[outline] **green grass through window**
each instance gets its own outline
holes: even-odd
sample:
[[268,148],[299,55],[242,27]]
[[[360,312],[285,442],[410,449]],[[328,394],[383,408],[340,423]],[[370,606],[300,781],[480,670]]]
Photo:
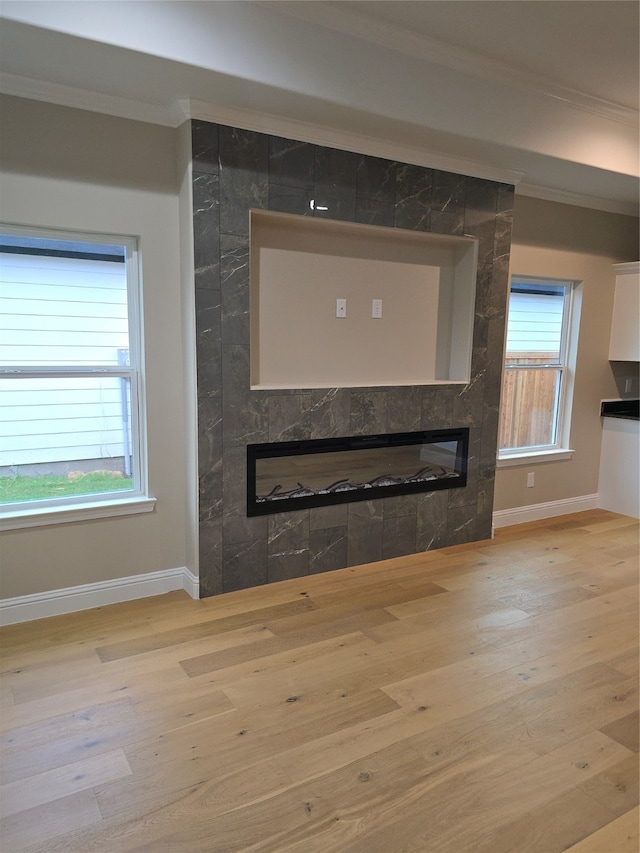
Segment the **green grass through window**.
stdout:
[[90,473],[73,473],[67,476],[56,476],[52,475],[34,476],[0,477],[0,503],[46,499],[69,496],[128,490],[132,489],[132,479],[116,473],[106,472],[92,472]]

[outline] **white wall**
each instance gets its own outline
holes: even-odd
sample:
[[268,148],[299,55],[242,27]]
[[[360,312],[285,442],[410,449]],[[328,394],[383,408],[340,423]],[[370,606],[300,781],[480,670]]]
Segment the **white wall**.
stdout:
[[[256,388],[322,388],[427,384],[431,382],[469,380],[477,250],[477,240],[274,213],[251,212],[251,383]],[[372,318],[373,299],[382,301],[382,317]],[[337,318],[337,299],[346,300],[346,316]]]
[[3,98],[0,128],[3,157],[0,178],[0,215],[6,223],[138,236],[142,255],[145,364],[144,379],[147,403],[149,491],[158,501],[152,513],[3,532],[0,539],[1,597],[6,598],[186,566],[185,410],[183,388],[185,372],[181,320],[179,221],[176,166],[175,131],[26,100]]

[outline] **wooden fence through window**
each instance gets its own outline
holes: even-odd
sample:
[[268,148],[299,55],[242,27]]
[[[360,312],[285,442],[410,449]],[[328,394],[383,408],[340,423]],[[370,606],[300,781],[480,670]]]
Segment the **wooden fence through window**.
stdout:
[[[554,443],[555,412],[559,371],[554,369],[513,369],[505,368],[503,377],[500,416],[499,448],[532,447]],[[529,354],[518,352],[517,358],[507,354],[507,362],[514,364],[550,364],[557,358],[557,354],[536,352]]]

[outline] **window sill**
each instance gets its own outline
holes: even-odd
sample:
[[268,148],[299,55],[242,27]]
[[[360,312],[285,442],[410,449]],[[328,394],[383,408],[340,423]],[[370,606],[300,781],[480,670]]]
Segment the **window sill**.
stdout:
[[141,496],[137,496],[84,503],[68,504],[63,506],[35,508],[20,510],[0,511],[0,530],[9,530],[82,521],[103,518],[145,513],[153,511],[157,499]]
[[498,456],[496,466],[498,468],[527,465],[544,462],[555,462],[568,460],[572,458],[574,451],[573,449],[560,448],[547,450],[518,452]]

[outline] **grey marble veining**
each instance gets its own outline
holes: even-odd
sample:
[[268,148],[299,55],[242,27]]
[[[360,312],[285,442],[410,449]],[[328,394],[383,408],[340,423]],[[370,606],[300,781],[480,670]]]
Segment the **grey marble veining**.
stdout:
[[286,513],[279,513],[268,516],[268,533],[267,540],[268,562],[268,578],[269,582],[303,576],[309,573],[309,514],[308,510]]
[[347,565],[357,565],[382,560],[383,532],[383,504],[381,500],[356,502],[349,505],[348,514],[348,523],[349,533],[347,545]]
[[431,211],[443,214],[459,215],[464,213],[466,180],[465,176],[433,169],[432,176],[432,188]]
[[422,396],[420,386],[402,386],[390,389],[387,393],[387,417],[386,432],[408,432],[420,430]]
[[284,553],[268,554],[267,582],[272,583],[305,576],[309,574],[310,553],[308,548],[289,551]]
[[314,213],[314,217],[340,220],[355,221],[356,201],[356,174],[358,162],[358,156],[350,152],[317,146],[315,154],[315,171],[314,198],[317,204],[329,209],[320,211],[317,206]]
[[223,345],[222,352],[223,420],[223,444],[225,448],[233,446],[246,447],[246,444],[266,442],[269,440],[268,421],[268,405],[265,397],[251,392],[249,386],[249,356],[248,347],[236,345]]
[[485,409],[485,417],[481,434],[480,455],[480,466],[483,471],[487,469],[494,473],[497,454],[499,419],[499,408],[496,406],[495,408]]
[[248,346],[249,342],[249,244],[247,238],[223,234],[220,239],[221,310],[221,339],[223,344],[240,344]]
[[259,586],[268,583],[267,539],[256,539],[248,541],[223,545],[222,551],[223,557],[223,591],[228,592],[254,586]]
[[218,170],[219,143],[218,138],[218,126],[209,122],[194,120],[192,124],[192,163],[194,172],[213,172],[217,174]]
[[222,352],[220,330],[220,292],[216,290],[202,289],[196,289],[195,294],[197,373],[198,397],[220,397],[222,388]]
[[491,539],[493,530],[493,510],[495,479],[495,468],[490,471],[486,471],[479,481],[478,496],[476,510],[476,535],[477,539]]
[[352,192],[355,197],[356,187],[356,176],[360,160],[359,155],[339,149],[317,146],[315,150],[315,186],[327,189],[331,188],[342,191]]
[[448,489],[420,494],[417,505],[416,514],[416,551],[427,551],[444,547],[449,544],[447,537]]
[[285,513],[276,513],[267,517],[268,527],[267,539],[269,556],[280,555],[309,549],[309,510],[304,510]]
[[[499,402],[506,311],[514,190],[512,186],[195,120],[192,124],[194,245],[197,355],[200,546],[200,579],[202,596],[466,542],[491,535]],[[470,383],[374,388],[251,390],[249,384],[249,209],[256,208],[413,230],[476,236],[480,245],[473,337]],[[251,443],[447,428],[459,425],[471,427],[468,487],[316,508],[255,518],[246,517],[246,444]],[[310,199],[329,207],[328,211],[311,210]]]
[[279,395],[273,395],[268,398],[269,432],[269,441],[276,442],[284,441],[305,440],[310,436],[312,407],[310,393],[285,396]]
[[268,522],[266,516],[248,518],[246,512],[246,447],[235,447],[226,449],[224,455],[222,495],[224,511],[223,518],[223,528],[224,542],[231,544],[253,540],[264,540],[266,545],[268,533]]
[[268,205],[269,210],[278,212],[294,214],[302,216],[313,216],[313,212],[310,206],[310,202],[313,198],[313,192],[299,187],[293,187],[269,183]]
[[472,428],[469,432],[469,448],[467,464],[467,484],[465,488],[455,489],[449,490],[448,507],[474,507],[477,501],[478,491],[481,444],[481,430],[478,428]]
[[348,504],[338,504],[321,507],[314,507],[309,510],[310,531],[331,528],[346,528],[348,519]]
[[214,172],[194,172],[192,185],[193,207],[194,255],[195,288],[220,288],[219,267],[220,197],[218,170]]
[[393,227],[395,220],[395,204],[368,198],[357,198],[356,200],[355,221],[359,223],[364,224],[388,227]]
[[484,378],[481,374],[472,378],[469,384],[462,386],[454,398],[453,415],[453,425],[463,427],[482,426],[483,412]]
[[200,567],[199,580],[201,597],[219,594],[224,591],[223,584],[222,523],[218,520],[217,522],[201,523],[199,530],[199,563]]
[[201,397],[198,401],[198,455],[199,477],[199,515],[201,524],[207,524],[222,518],[222,428],[221,399],[212,397]]
[[395,227],[412,230],[425,231],[430,231],[430,219],[433,183],[433,174],[432,170],[412,165],[398,164],[397,169]]
[[309,193],[313,189],[315,178],[315,148],[312,144],[275,137],[269,137],[269,171],[270,183],[291,188],[301,188]]
[[464,234],[465,195],[465,176],[434,170],[431,199],[430,218],[430,230],[436,233],[458,235]]
[[430,231],[434,233],[446,234],[460,236],[465,235],[464,213],[463,210],[457,213],[449,212],[448,211],[442,212],[436,210],[431,212],[430,217]]
[[311,438],[328,438],[350,435],[351,401],[351,389],[318,389],[311,392]]
[[421,416],[420,429],[429,430],[449,428],[453,427],[453,417],[454,401],[460,389],[460,385],[451,385],[447,386],[421,386]]
[[416,547],[417,519],[415,513],[408,516],[393,516],[384,518],[383,527],[382,555],[383,559],[388,559],[409,554],[415,553]]
[[479,245],[478,264],[491,264],[493,260],[496,223],[498,185],[490,181],[468,177],[466,181],[465,208],[465,217],[464,222],[465,232],[479,238]]
[[473,348],[487,347],[490,324],[492,320],[504,314],[504,308],[500,299],[496,297],[492,291],[493,273],[493,266],[479,263],[476,281],[476,294],[474,315]]
[[263,134],[231,128],[220,127],[220,233],[249,237],[249,209],[254,208],[266,208],[268,203],[268,137]]
[[313,530],[310,535],[310,553],[309,574],[321,573],[347,567],[347,547],[348,527],[343,526]]
[[390,498],[383,498],[382,503],[383,515],[385,520],[393,517],[402,516],[415,516],[422,492],[417,494],[410,494],[402,495]]
[[367,156],[361,156],[357,162],[356,175],[356,194],[360,198],[395,204],[396,198],[396,183],[397,163],[385,159]]
[[471,515],[467,506],[460,507],[449,507],[447,515],[447,541],[448,545],[464,544],[474,541],[475,537],[476,520],[475,509]]
[[382,391],[361,389],[352,391],[351,402],[350,435],[358,435],[375,434],[386,432],[387,410],[387,395]]

